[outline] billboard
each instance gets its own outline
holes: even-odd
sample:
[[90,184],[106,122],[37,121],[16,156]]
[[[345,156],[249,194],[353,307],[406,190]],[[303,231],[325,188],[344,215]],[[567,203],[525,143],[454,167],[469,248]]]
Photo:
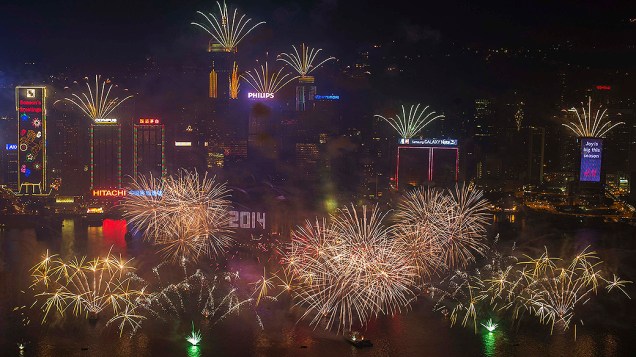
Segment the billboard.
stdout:
[[602,138],[581,138],[581,154],[580,177],[580,182],[600,182],[601,178],[602,145]]
[[16,87],[15,93],[16,97],[16,108],[18,119],[18,187],[21,192],[23,186],[27,186],[26,192],[37,193],[43,193],[46,189],[46,109],[45,105],[46,93],[46,87]]

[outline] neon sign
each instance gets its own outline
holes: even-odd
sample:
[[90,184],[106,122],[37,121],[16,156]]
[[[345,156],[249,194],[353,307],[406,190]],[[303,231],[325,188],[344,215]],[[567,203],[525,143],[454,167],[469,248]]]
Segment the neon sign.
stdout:
[[97,118],[93,121],[97,124],[115,124],[117,123],[117,119],[113,118]]
[[162,197],[163,193],[161,190],[130,190],[129,192],[128,190],[128,195],[133,196],[137,196],[156,197]]
[[6,150],[9,151],[17,151],[18,149],[18,145],[16,144],[6,144]]
[[400,138],[397,143],[401,145],[420,146],[458,146],[458,139],[428,139],[430,138],[422,139],[414,139]]
[[56,203],[74,203],[74,197],[70,196],[60,196],[56,197]]
[[274,93],[270,93],[254,92],[248,92],[248,99],[273,99],[274,97]]
[[340,100],[340,96],[338,95],[315,95],[314,98],[316,100],[327,100],[329,101]]
[[95,197],[126,197],[128,192],[127,190],[123,189],[93,189],[92,192],[92,196]]
[[175,142],[175,146],[178,147],[190,147],[192,146],[192,142],[176,141]]
[[159,119],[147,118],[142,118],[140,119],[139,120],[139,124],[160,124],[160,120]]
[[607,85],[597,85],[596,88],[598,90],[611,90],[611,86]]

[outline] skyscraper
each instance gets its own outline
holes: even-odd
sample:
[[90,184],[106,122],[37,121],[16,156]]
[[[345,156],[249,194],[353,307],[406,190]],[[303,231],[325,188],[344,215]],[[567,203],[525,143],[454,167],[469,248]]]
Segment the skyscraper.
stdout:
[[121,159],[121,126],[116,119],[95,119],[95,121],[90,127],[90,189],[120,188],[122,184]]
[[46,127],[47,123],[46,114],[46,88],[42,86],[36,86],[32,87],[16,87],[15,93],[16,99],[16,108],[18,124],[18,180],[17,178],[18,189],[21,194],[46,194],[47,190],[47,144]]
[[151,118],[141,118],[138,123],[133,125],[133,176],[136,180],[140,175],[146,176],[151,175],[156,178],[161,178],[165,176],[167,172],[165,158],[165,126],[161,124],[159,119]]

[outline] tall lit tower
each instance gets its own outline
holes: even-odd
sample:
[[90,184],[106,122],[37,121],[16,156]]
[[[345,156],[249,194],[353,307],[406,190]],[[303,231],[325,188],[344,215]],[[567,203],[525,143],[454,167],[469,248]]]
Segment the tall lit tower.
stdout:
[[213,63],[209,78],[209,97],[216,99],[228,99],[232,98],[232,85],[238,82],[233,82],[233,73],[236,69],[234,54],[236,53],[238,45],[246,35],[265,22],[251,23],[252,19],[238,13],[238,8],[233,11],[229,11],[224,1],[222,5],[217,0],[218,12],[212,13],[196,12],[205,19],[201,23],[193,22],[191,24],[201,28],[211,36],[208,45],[208,52],[213,53]]
[[29,87],[18,86],[15,91],[16,99],[16,108],[18,124],[18,171],[17,186],[20,194],[46,194],[47,190],[47,142],[46,87],[41,86]]
[[90,127],[90,190],[99,189],[120,188],[122,184],[121,159],[121,126],[116,119],[104,119],[98,118]]
[[159,119],[153,118],[141,118],[133,127],[134,152],[133,155],[133,176],[136,180],[140,174],[146,176],[151,175],[156,178],[162,178],[166,176],[167,172],[165,158],[165,126],[161,124]]

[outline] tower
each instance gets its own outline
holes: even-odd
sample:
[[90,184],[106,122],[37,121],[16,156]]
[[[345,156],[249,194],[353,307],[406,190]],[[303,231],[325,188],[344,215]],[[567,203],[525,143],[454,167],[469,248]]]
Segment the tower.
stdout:
[[153,118],[140,118],[138,123],[133,125],[133,176],[136,180],[140,175],[146,176],[151,175],[156,178],[161,178],[165,177],[167,172],[165,158],[165,126],[161,124],[159,119]]
[[90,125],[90,189],[120,188],[122,184],[121,161],[121,126],[116,119],[95,119],[94,123]]
[[41,86],[25,87],[18,86],[15,91],[18,126],[18,158],[17,163],[18,169],[17,186],[20,194],[46,194],[47,190],[47,142],[46,87]]

